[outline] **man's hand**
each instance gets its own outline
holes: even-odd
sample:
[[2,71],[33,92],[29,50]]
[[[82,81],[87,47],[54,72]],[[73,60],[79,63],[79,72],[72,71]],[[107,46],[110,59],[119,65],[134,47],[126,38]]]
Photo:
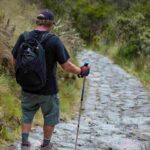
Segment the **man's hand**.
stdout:
[[85,65],[81,67],[81,71],[79,75],[77,76],[81,77],[88,76],[90,72],[90,66],[87,65],[89,64],[85,64]]

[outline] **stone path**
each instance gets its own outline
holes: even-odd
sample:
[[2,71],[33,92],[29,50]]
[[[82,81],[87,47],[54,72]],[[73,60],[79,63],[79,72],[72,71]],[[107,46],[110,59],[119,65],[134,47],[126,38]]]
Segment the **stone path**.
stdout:
[[[109,59],[94,52],[84,50],[78,56],[78,60],[80,60],[80,64],[82,64],[86,61],[89,60],[92,70],[90,76],[87,78],[89,83],[89,88],[86,94],[84,106],[83,105],[84,110],[82,114],[81,119],[80,129],[78,141],[78,150],[100,150],[108,148],[111,150],[150,150],[150,96],[149,98],[150,93],[144,90],[140,82],[134,77],[125,72],[125,71],[116,65],[112,63]],[[66,123],[60,123],[56,128],[52,141],[58,146],[59,150],[74,150],[76,133],[77,123],[77,118],[73,120]],[[30,139],[33,144],[32,150],[36,149],[35,147],[40,144],[40,140],[42,140],[42,130],[40,127],[33,130]],[[14,149],[19,150],[19,141]]]

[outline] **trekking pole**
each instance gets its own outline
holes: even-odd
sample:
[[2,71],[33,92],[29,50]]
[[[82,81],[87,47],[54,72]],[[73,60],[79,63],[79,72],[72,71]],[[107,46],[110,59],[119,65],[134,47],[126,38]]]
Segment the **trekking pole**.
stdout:
[[[86,75],[83,80],[82,92],[81,96],[81,100],[79,112],[78,124],[77,128],[76,139],[75,146],[75,150],[77,150],[77,143],[79,131],[80,123],[81,114],[82,108],[82,102],[83,104],[84,91],[85,87]],[[88,64],[86,63],[83,65],[88,66]]]

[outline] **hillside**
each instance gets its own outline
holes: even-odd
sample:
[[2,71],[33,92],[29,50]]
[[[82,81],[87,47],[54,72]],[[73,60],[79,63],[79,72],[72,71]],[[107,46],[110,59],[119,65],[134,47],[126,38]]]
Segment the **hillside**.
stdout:
[[[21,2],[18,0],[9,1],[1,0],[0,3],[0,56],[0,142],[2,145],[8,140],[10,141],[15,139],[18,138],[20,127],[19,129],[20,123],[21,112],[20,107],[20,99],[19,101],[20,95],[20,90],[15,81],[14,76],[14,71],[13,69],[11,52],[12,47],[20,33],[25,29],[31,29],[33,26],[30,19],[29,19],[29,15],[32,19],[34,15],[37,13],[38,9],[35,5],[25,5],[25,1]],[[31,9],[33,11],[32,15],[30,15]]]

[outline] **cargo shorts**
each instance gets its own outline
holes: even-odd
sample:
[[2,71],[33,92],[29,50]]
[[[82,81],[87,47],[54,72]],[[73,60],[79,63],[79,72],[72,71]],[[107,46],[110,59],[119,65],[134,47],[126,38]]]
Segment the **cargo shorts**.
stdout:
[[22,123],[32,123],[35,114],[41,107],[42,115],[43,113],[44,123],[46,125],[55,125],[59,123],[60,108],[59,103],[59,98],[58,94],[50,95],[40,95],[24,92],[22,90],[21,108],[22,106]]

